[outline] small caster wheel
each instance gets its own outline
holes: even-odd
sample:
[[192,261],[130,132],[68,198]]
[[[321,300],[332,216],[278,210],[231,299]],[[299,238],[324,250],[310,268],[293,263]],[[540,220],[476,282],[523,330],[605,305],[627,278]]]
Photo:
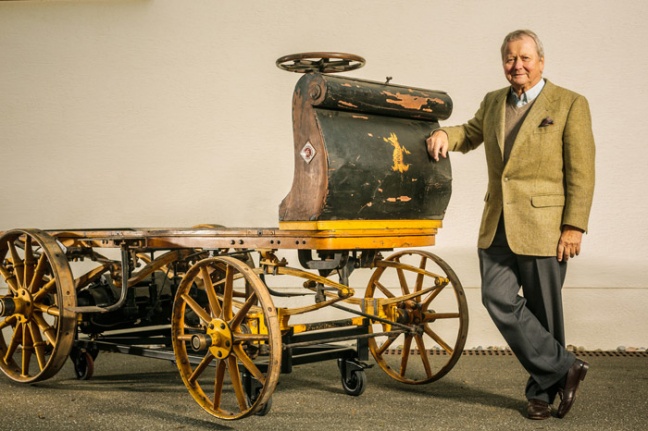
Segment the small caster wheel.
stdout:
[[94,360],[91,354],[84,350],[80,350],[70,355],[73,361],[75,375],[78,380],[88,380],[92,377],[94,370]]
[[341,377],[341,379],[343,388],[346,394],[353,396],[358,396],[362,394],[365,390],[367,385],[367,379],[365,371],[361,370],[362,371],[352,371],[350,378]]
[[363,365],[355,361],[342,359],[338,359],[338,366],[340,370],[342,386],[346,394],[353,396],[359,396],[365,391],[367,384],[367,377]]

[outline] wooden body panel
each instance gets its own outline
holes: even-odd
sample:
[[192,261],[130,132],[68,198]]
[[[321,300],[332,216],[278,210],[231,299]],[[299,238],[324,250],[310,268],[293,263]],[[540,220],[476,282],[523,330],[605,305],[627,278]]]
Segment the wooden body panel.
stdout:
[[47,231],[67,247],[82,246],[113,248],[125,244],[132,248],[149,249],[168,249],[185,248],[208,249],[239,248],[262,249],[356,250],[369,249],[386,249],[429,246],[434,245],[434,237],[441,225],[441,221],[431,221],[421,226],[419,222],[405,223],[396,220],[394,227],[389,227],[390,221],[383,223],[366,225],[330,222],[324,225],[272,227],[264,228],[164,229],[149,228],[133,229],[84,229]]

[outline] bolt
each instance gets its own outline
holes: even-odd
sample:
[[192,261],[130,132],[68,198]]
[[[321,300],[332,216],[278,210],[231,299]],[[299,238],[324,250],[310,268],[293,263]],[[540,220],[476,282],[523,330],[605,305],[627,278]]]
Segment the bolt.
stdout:
[[321,90],[319,86],[312,86],[310,90],[310,95],[312,99],[317,99],[321,94]]

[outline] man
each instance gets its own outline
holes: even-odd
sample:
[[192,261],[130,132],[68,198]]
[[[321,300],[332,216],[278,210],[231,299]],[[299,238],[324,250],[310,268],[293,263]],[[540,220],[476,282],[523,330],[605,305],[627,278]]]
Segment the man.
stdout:
[[[584,97],[543,80],[544,54],[542,45],[536,34],[528,30],[518,30],[507,35],[501,49],[504,73],[511,86],[487,94],[475,116],[464,125],[437,129],[426,141],[429,154],[437,161],[449,151],[467,152],[484,143],[489,178],[478,242],[482,288],[482,301],[499,330],[530,376],[526,387],[527,417],[531,419],[551,418],[552,405],[558,393],[562,397],[555,414],[562,419],[573,405],[578,384],[585,378],[589,365],[565,349],[561,290],[566,272],[567,260],[580,254],[582,234],[586,231],[593,196],[595,149],[588,103]],[[521,286],[523,297],[518,294]]]

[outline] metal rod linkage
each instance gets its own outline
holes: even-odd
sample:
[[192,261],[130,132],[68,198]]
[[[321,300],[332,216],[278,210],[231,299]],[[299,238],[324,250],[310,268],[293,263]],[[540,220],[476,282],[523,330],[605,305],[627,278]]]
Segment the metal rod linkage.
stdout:
[[411,330],[400,330],[376,333],[367,334],[359,335],[352,335],[341,337],[335,337],[331,338],[285,344],[282,345],[282,349],[286,350],[290,348],[301,347],[323,344],[339,341],[351,340],[366,339],[372,338],[380,336],[387,336],[397,334],[401,334],[411,332]]

